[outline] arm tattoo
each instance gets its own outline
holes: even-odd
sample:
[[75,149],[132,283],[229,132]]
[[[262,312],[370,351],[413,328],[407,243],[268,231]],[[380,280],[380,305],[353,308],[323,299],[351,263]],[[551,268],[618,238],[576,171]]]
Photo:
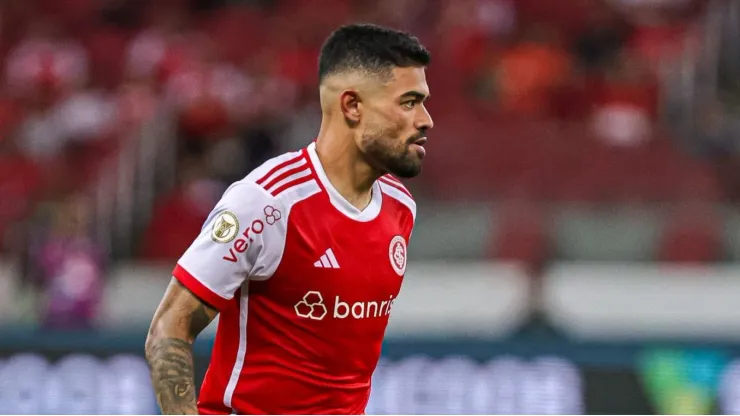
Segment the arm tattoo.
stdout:
[[150,332],[146,348],[146,357],[150,368],[153,387],[163,414],[197,414],[192,342],[203,329],[214,319],[217,312],[199,301],[183,287],[176,283],[170,287],[154,319],[153,327]]
[[153,345],[147,355],[151,370],[153,384],[157,399],[162,409],[162,414],[197,414],[192,349],[192,345],[185,341],[173,338],[166,338]]

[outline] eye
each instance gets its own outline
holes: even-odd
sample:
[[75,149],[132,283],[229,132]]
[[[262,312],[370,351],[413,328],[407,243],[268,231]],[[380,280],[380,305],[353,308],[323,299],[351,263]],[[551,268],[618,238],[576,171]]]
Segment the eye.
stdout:
[[415,107],[416,103],[416,102],[414,99],[413,101],[409,101],[402,104],[409,109],[413,109]]

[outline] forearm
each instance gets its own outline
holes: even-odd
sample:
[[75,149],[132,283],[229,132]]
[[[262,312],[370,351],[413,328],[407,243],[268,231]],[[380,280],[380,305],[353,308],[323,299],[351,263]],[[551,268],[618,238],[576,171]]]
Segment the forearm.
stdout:
[[146,345],[146,357],[149,364],[154,391],[163,414],[197,414],[192,344],[185,340],[169,337],[155,337],[151,336]]
[[154,316],[145,345],[146,356],[151,372],[153,387],[163,414],[197,414],[192,345],[198,335],[216,317],[217,311],[202,302],[177,281],[173,278]]

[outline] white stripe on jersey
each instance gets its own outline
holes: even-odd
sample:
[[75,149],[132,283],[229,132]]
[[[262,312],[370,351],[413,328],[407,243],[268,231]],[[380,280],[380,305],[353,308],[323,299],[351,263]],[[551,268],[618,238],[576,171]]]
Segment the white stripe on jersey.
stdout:
[[399,201],[408,207],[411,212],[415,221],[416,213],[416,204],[414,200],[405,193],[392,185],[379,181],[382,191],[389,196]]
[[[283,185],[295,180],[311,175],[311,170],[307,167],[306,169],[295,173],[288,176],[282,179],[274,184],[270,188],[266,189],[269,193],[279,188]],[[273,175],[273,178],[277,178],[277,176]],[[266,183],[270,183],[267,180]],[[302,161],[305,162],[305,160]]]
[[237,354],[234,366],[227,386],[224,393],[224,397],[223,401],[225,406],[232,410],[232,400],[234,392],[238,383],[243,366],[247,347],[247,330],[248,294],[247,285],[245,285],[242,292],[239,300],[240,304],[239,335],[239,342]]
[[280,193],[277,198],[287,206],[289,211],[294,204],[310,197],[317,193],[321,192],[321,188],[315,179],[302,182],[291,187]]
[[381,177],[381,178],[393,183],[394,183],[405,189],[405,186],[398,180],[396,178],[389,175],[385,175]]
[[308,164],[307,160],[304,158],[300,158],[300,159],[290,164],[283,167],[267,177],[266,176],[262,182],[264,184],[268,184],[288,171]]
[[[296,152],[290,152],[275,157],[267,161],[255,169],[246,176],[245,180],[249,182],[256,182],[264,177],[274,168],[284,162],[302,157],[293,163],[305,162],[306,160],[302,156],[301,150]],[[272,174],[269,178],[265,178],[265,180],[270,179],[275,176]],[[267,183],[266,181],[262,183]]]

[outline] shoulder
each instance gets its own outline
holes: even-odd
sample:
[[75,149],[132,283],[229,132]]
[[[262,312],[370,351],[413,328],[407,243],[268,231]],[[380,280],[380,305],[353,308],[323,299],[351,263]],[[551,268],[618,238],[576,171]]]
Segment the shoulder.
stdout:
[[316,176],[305,150],[301,150],[282,154],[270,159],[254,170],[238,183],[242,183],[253,189],[258,189],[262,193],[284,207],[289,208],[296,203],[322,191]]
[[233,183],[224,193],[210,214],[199,234],[180,259],[173,275],[195,293],[213,305],[221,307],[227,299],[231,299],[246,278],[259,280],[269,278],[278,267],[284,254],[290,208],[297,201],[313,194],[318,187],[310,174],[304,174],[305,163],[298,154],[285,154],[270,160],[239,181]]
[[235,222],[252,221],[264,216],[271,222],[281,220],[285,221],[290,210],[296,203],[322,191],[303,151],[282,154],[267,161],[252,171],[244,178],[231,184],[227,189],[211,213],[209,220],[225,214]]
[[224,194],[217,207],[238,210],[261,208],[261,206],[268,206],[279,207],[286,210],[291,208],[294,204],[321,191],[312,168],[302,150],[283,154],[270,159],[252,171],[244,178],[230,185]]
[[403,184],[400,180],[389,174],[382,176],[378,180],[383,194],[388,196],[399,202],[409,210],[414,220],[416,217],[416,204],[411,193]]

